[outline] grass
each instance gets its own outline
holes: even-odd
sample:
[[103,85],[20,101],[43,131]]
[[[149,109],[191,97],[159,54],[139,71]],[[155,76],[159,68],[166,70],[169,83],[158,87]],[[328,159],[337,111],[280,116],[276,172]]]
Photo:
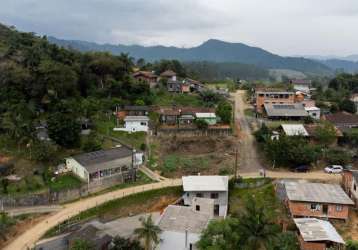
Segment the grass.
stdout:
[[166,91],[161,91],[157,93],[157,96],[154,101],[153,105],[164,106],[171,106],[174,104],[180,106],[189,106],[198,107],[203,106],[203,102],[200,97],[196,94],[183,94],[177,93],[173,94]]
[[173,154],[170,154],[165,157],[162,164],[161,169],[163,173],[165,176],[170,175],[170,173],[174,172],[178,170],[181,170],[187,173],[196,173],[206,169],[209,167],[209,157],[186,157]]
[[[7,188],[7,192],[6,194],[13,195],[18,195],[28,193],[36,193],[41,192],[47,189],[47,187],[42,178],[42,176],[36,175],[28,175],[20,180],[20,181],[13,182],[9,182],[9,184]],[[0,190],[0,194],[5,194],[3,187],[1,184]]]
[[[114,116],[113,116],[109,119],[104,117],[100,117],[95,120],[96,128],[97,131],[101,134],[107,136],[113,137],[117,139],[122,142],[122,143],[135,148],[140,149],[142,144],[145,144],[146,133],[144,132],[129,133],[122,131],[112,131],[116,124],[116,121]],[[104,147],[111,147],[110,145],[104,144]]]
[[206,86],[210,89],[216,89],[220,88],[223,89],[227,89],[231,92],[234,92],[236,90],[237,86],[238,85],[234,82],[230,80],[225,80],[227,81],[221,81],[217,82],[207,83]]
[[71,189],[78,188],[82,185],[82,183],[79,179],[72,175],[64,175],[57,177],[52,183],[52,180],[49,184],[49,187],[54,191],[59,191],[67,189]]
[[[82,212],[78,215],[73,217],[66,221],[61,224],[63,225],[70,224],[74,222],[83,221],[97,217],[108,220],[112,220],[121,217],[128,216],[129,213],[134,214],[138,214],[146,212],[150,212],[151,208],[157,206],[160,202],[165,207],[168,205],[167,202],[170,201],[172,202],[179,198],[182,193],[182,187],[168,187],[162,189],[152,190],[140,193],[127,196],[123,198],[112,200],[101,205]],[[56,235],[57,229],[62,226],[60,225],[49,230],[45,235],[45,237],[50,237]],[[162,201],[163,197],[167,197],[168,199],[166,203]]]
[[247,108],[249,109],[245,109],[244,112],[245,116],[251,117],[255,117],[255,113],[253,109]]
[[[268,215],[274,217],[280,215],[286,215],[285,211],[282,205],[278,199],[277,199],[273,183],[269,179],[267,183],[260,187],[254,188],[240,188],[234,187],[230,189],[229,196],[229,214],[240,214],[245,206],[245,202],[251,195],[258,202],[262,204],[265,208]],[[243,180],[245,183],[251,184],[263,179],[259,178],[257,179],[247,179]]]

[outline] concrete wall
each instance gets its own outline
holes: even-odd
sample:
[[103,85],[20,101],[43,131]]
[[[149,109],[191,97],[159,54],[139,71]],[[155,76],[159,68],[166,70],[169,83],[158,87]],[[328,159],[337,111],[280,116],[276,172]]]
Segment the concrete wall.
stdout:
[[190,248],[190,243],[191,243],[193,247],[192,248],[193,250],[196,249],[195,244],[200,238],[200,234],[188,233],[188,242],[186,247],[185,244],[185,234],[186,233],[182,232],[163,231],[160,235],[160,237],[162,240],[156,248],[158,250],[189,250]]
[[73,158],[67,158],[66,161],[66,165],[73,173],[74,174],[84,181],[87,182],[89,181],[89,177],[88,173],[84,167],[80,164]]
[[220,206],[219,211],[219,216],[221,216],[226,217],[227,213],[228,199],[228,192],[220,192],[213,191],[209,192],[185,192],[183,196],[185,206],[186,205],[191,206],[192,204],[192,200],[196,197],[198,193],[202,194],[202,198],[211,198],[211,193],[218,193],[218,195],[219,195],[217,199],[214,199],[214,205],[218,205]]
[[327,214],[323,214],[323,204],[316,203],[314,204],[319,204],[320,207],[319,210],[312,210],[311,207],[311,203],[307,202],[296,202],[288,201],[289,210],[293,217],[317,217],[322,218],[343,219],[348,219],[349,211],[349,206],[347,205],[342,205],[342,209],[341,211],[337,211],[337,205],[335,204],[327,204],[328,206],[328,210]]

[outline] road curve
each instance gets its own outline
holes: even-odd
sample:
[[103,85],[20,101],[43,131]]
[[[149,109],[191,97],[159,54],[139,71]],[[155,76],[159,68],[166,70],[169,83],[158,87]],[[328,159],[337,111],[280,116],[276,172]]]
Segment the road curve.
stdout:
[[122,189],[92,197],[87,198],[65,205],[63,209],[48,216],[47,218],[35,225],[33,227],[17,237],[4,248],[4,250],[14,250],[31,249],[40,238],[50,229],[68,219],[84,211],[111,200],[121,198],[129,195],[146,191],[151,190],[174,186],[178,186],[182,185],[181,179],[175,179],[171,180],[168,180],[156,183],[143,185],[129,188]]

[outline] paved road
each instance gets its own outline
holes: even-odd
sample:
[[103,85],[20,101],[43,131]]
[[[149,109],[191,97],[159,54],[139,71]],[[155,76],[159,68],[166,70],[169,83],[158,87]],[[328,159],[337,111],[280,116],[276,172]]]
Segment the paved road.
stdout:
[[239,169],[239,173],[257,172],[264,167],[261,164],[256,150],[255,139],[253,135],[248,121],[245,115],[244,111],[248,106],[245,100],[245,91],[239,90],[233,95],[235,102],[235,121],[237,128],[238,133],[240,140],[239,150],[240,158]]
[[97,196],[84,199],[65,205],[63,209],[59,211],[48,216],[45,220],[38,223],[14,240],[3,249],[8,250],[20,250],[25,249],[32,248],[37,241],[50,229],[68,219],[80,213],[81,212],[99,205],[111,200],[127,196],[135,193],[139,193],[144,191],[162,188],[162,187],[179,186],[182,184],[181,179],[171,180],[150,184],[118,190]]

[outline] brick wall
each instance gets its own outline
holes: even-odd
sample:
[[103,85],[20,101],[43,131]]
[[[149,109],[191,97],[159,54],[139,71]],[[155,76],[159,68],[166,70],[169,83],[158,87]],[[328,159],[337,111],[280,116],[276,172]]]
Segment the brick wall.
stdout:
[[299,239],[300,247],[301,250],[326,250],[326,244],[321,242],[305,242],[301,236],[299,236],[298,239]]
[[321,208],[317,211],[310,208],[311,203],[301,202],[296,202],[288,201],[288,204],[290,212],[294,217],[300,216],[305,217],[325,217],[337,219],[346,219],[348,218],[349,210],[349,206],[345,205],[342,206],[342,210],[337,212],[336,208],[336,204],[327,204],[328,206],[328,211],[326,215],[323,212],[323,204],[319,204]]

